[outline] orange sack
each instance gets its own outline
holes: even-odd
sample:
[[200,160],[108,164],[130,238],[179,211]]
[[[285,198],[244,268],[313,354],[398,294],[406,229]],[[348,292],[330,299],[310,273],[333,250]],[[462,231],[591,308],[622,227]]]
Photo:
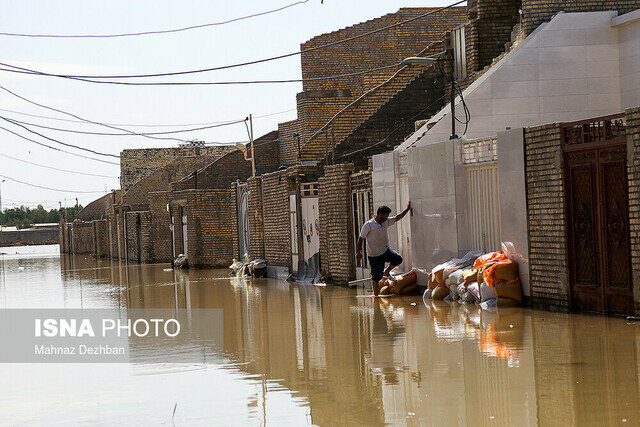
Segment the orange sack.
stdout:
[[495,263],[489,267],[483,270],[483,281],[489,286],[495,286],[496,281],[500,280],[503,281],[510,281],[518,278],[517,271],[518,266],[516,262],[510,259],[506,259]]
[[497,251],[480,256],[482,257],[477,258],[473,266],[476,270],[481,270],[481,268],[485,263],[490,261],[497,262],[502,261],[508,259],[506,255],[505,255],[503,251]]

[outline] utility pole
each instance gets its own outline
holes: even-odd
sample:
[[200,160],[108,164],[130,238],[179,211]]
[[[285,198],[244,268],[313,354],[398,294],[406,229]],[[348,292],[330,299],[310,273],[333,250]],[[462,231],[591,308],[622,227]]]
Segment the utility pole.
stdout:
[[255,179],[256,173],[255,161],[254,140],[253,129],[252,118],[252,114],[249,115],[250,129],[250,135],[251,151],[252,173],[252,177],[254,177]]
[[0,242],[2,242],[2,231],[3,227],[2,222],[2,206],[1,191],[1,187],[3,182],[4,184],[5,180],[4,178],[1,182],[0,180]]
[[62,203],[63,202],[59,201],[59,210],[62,217],[64,220],[64,213],[62,209]]
[[456,96],[455,95],[456,83],[454,71],[454,53],[453,49],[450,49],[451,63],[451,87],[450,89],[451,93],[450,98],[451,112],[452,132],[450,138],[452,140],[458,138],[456,131],[456,119],[455,104],[455,100]]
[[76,211],[75,213],[77,216],[79,207],[78,199],[79,198],[74,199],[76,200]]

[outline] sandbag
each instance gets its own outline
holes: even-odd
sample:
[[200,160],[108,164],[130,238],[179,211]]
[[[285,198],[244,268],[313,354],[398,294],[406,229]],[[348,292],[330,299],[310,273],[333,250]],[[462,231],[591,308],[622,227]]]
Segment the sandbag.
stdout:
[[457,290],[457,286],[463,282],[463,271],[461,270],[456,270],[446,279],[445,283],[450,289],[455,287]]
[[420,268],[415,268],[414,270],[416,273],[416,285],[419,287],[428,287],[429,283],[429,277],[430,273],[425,270]]
[[431,296],[433,300],[442,300],[449,294],[449,290],[444,286],[440,286],[442,285],[436,287],[433,291]]
[[473,282],[468,285],[467,286],[467,290],[475,299],[476,300],[480,300],[480,291],[478,282]]
[[463,284],[458,285],[457,290],[458,295],[461,296],[467,292],[466,286],[463,282]]
[[473,265],[474,268],[479,270],[482,267],[488,262],[492,261],[495,262],[501,261],[507,259],[506,255],[501,251],[497,251],[499,252],[494,252],[488,253],[477,258]]
[[415,286],[416,280],[416,273],[413,269],[411,271],[399,277],[393,282],[390,283],[390,285],[396,293],[402,293],[403,289],[409,286]]
[[491,299],[496,299],[497,297],[494,286],[489,286],[485,283],[480,284],[480,301],[483,302],[487,301]]
[[483,270],[484,281],[491,286],[494,286],[497,280],[508,281],[515,280],[513,279],[517,278],[518,266],[517,262],[507,259],[502,261],[494,263],[494,264]]
[[434,288],[440,285],[444,284],[443,274],[445,266],[441,265],[436,267],[432,270],[432,281],[430,285],[430,287]]
[[414,283],[403,288],[402,291],[399,292],[400,295],[409,295],[416,292],[417,288],[416,284]]
[[476,298],[471,292],[467,291],[461,297],[461,301],[465,303],[474,303],[476,300]]
[[428,290],[427,288],[423,294],[423,300],[431,299],[433,290],[428,288]]
[[508,299],[515,301],[521,304],[523,299],[522,286],[519,278],[516,275],[516,278],[512,280],[508,281],[499,280],[495,282],[495,286],[494,286],[497,297]]
[[463,281],[464,284],[467,285],[472,282],[477,281],[477,270],[472,268],[462,271]]
[[388,286],[384,286],[380,288],[379,293],[381,295],[388,295],[390,292],[390,287]]

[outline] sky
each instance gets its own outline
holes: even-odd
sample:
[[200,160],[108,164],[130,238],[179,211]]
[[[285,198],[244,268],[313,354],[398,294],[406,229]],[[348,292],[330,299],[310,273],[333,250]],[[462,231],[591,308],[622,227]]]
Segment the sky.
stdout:
[[[147,74],[206,68],[253,60],[298,51],[301,43],[315,36],[396,11],[402,7],[433,7],[447,5],[453,1],[339,0],[310,0],[302,4],[274,13],[224,25],[168,34],[115,38],[61,39],[0,36],[0,62],[48,72],[72,74]],[[221,86],[112,86],[43,76],[25,75],[0,71],[0,86],[38,103],[66,111],[95,122],[117,124],[135,132],[175,130],[175,125],[232,121],[254,114],[254,133],[256,137],[276,129],[278,123],[295,119],[295,95],[303,89],[301,83]],[[0,32],[35,34],[106,34],[161,30],[221,21],[286,6],[295,0],[234,1],[200,0],[149,0],[96,2],[60,0],[55,2],[34,0],[26,2],[6,2]],[[52,150],[20,138],[0,129],[0,172],[2,208],[43,204],[46,209],[74,205],[76,197],[83,206],[119,185],[119,166]],[[21,113],[71,120],[76,119],[29,104],[0,89],[0,126],[55,147],[78,154],[118,163],[118,158],[100,156],[57,144],[32,134],[1,118],[6,118],[53,127],[95,132],[118,132],[98,125],[26,116]],[[301,78],[300,56],[265,63],[190,76],[150,79],[156,81],[209,81]],[[178,146],[176,141],[159,141],[137,136],[88,135],[33,128],[46,136],[103,153],[117,155],[124,149]],[[248,139],[245,127],[241,124],[176,135],[182,138],[226,143]],[[27,164],[20,160],[56,168],[100,176],[88,176]],[[32,187],[12,180],[17,180],[66,192]],[[161,127],[132,127],[141,124]]]

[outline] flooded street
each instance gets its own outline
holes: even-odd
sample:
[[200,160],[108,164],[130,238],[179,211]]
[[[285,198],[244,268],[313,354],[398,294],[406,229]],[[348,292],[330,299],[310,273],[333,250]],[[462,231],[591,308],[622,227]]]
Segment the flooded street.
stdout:
[[289,283],[270,279],[247,280],[226,278],[228,270],[169,270],[167,265],[132,265],[84,256],[58,255],[56,247],[0,249],[0,283],[1,308],[107,308],[119,311],[141,308],[223,308],[224,350],[198,364],[0,364],[0,424],[170,424],[181,425],[281,424],[428,425],[611,425],[640,423],[639,369],[640,323],[630,323],[620,318],[561,314],[519,309],[501,309],[496,313],[482,311],[474,305],[460,306],[414,297],[374,300],[360,290]]

